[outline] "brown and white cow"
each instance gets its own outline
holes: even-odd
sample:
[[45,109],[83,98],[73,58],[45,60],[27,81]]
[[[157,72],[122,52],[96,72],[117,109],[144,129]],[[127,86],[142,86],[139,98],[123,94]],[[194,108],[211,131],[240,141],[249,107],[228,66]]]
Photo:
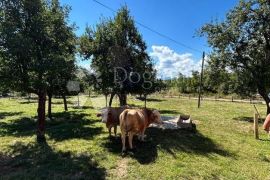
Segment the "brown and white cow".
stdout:
[[125,143],[126,141],[126,137],[128,134],[128,140],[130,148],[133,149],[133,145],[132,143],[134,134],[135,135],[140,135],[138,136],[143,142],[145,136],[144,134],[147,127],[152,123],[162,124],[161,116],[159,112],[157,110],[141,109],[127,109],[121,113],[120,116],[120,127],[121,131],[122,147],[122,151],[123,153],[126,149]]
[[130,107],[128,106],[123,106],[121,107],[109,107],[101,109],[101,113],[99,113],[98,112],[97,117],[101,117],[101,121],[106,124],[107,129],[108,127],[109,132],[109,136],[111,136],[111,130],[114,126],[114,133],[116,137],[117,131],[117,125],[119,125],[119,117],[122,112],[126,109]]

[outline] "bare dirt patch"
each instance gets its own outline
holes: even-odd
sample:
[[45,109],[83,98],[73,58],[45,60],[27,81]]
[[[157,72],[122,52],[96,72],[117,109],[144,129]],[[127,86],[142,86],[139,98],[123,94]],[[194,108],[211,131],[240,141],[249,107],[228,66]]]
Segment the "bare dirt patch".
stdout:
[[117,179],[122,179],[126,177],[128,172],[128,160],[127,158],[124,158],[120,159],[117,163],[117,167],[114,169],[113,169],[111,173],[115,176],[116,176]]

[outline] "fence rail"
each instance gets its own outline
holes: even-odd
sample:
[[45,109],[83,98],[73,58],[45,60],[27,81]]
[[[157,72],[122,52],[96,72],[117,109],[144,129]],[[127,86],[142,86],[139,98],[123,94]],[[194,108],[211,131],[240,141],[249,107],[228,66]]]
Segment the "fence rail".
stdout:
[[[215,98],[205,97],[201,97],[201,100],[204,101],[214,101],[229,102],[242,103],[259,104],[265,104],[264,100],[260,99],[236,99],[232,97],[231,99],[221,98]],[[171,96],[165,95],[167,96],[161,96],[164,98],[181,98],[193,100],[198,100],[198,97],[190,96]]]

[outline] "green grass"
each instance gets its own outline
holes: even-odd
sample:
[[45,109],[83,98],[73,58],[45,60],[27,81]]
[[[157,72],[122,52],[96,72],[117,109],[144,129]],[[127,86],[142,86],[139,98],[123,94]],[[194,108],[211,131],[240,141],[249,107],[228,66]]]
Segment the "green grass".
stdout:
[[[169,115],[190,114],[197,124],[197,132],[193,133],[179,130],[163,130],[151,128],[147,129],[147,142],[139,142],[135,140],[136,151],[133,153],[129,152],[125,157],[121,157],[121,144],[120,137],[108,139],[107,130],[96,116],[97,108],[104,105],[104,98],[98,97],[90,99],[86,97],[81,97],[84,102],[82,109],[72,108],[74,101],[70,99],[69,112],[64,112],[61,100],[54,99],[53,110],[54,121],[46,121],[47,128],[46,133],[47,143],[38,145],[35,140],[36,116],[36,103],[33,99],[30,103],[26,100],[20,99],[0,99],[0,179],[106,179],[209,179],[270,179],[270,141],[260,125],[260,140],[254,140],[252,126],[253,106],[249,104],[207,101],[203,101],[201,109],[197,109],[197,102],[193,100],[173,98],[159,99],[152,98],[148,103],[148,107],[159,109],[162,115]],[[144,106],[142,102],[129,97],[129,104]],[[261,115],[265,115],[265,106],[257,105]]]

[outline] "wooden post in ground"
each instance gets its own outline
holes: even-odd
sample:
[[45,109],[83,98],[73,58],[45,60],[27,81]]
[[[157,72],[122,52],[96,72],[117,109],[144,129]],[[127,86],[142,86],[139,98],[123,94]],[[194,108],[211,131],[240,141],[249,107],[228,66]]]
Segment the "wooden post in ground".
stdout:
[[200,79],[199,90],[198,104],[198,108],[200,108],[201,102],[201,96],[202,88],[203,84],[202,86],[203,82],[203,72],[204,66],[205,56],[205,52],[203,52],[202,62],[201,73]]
[[255,113],[254,114],[254,133],[255,139],[259,139],[258,125],[258,118],[259,114]]
[[234,99],[232,95],[232,102],[234,102]]

